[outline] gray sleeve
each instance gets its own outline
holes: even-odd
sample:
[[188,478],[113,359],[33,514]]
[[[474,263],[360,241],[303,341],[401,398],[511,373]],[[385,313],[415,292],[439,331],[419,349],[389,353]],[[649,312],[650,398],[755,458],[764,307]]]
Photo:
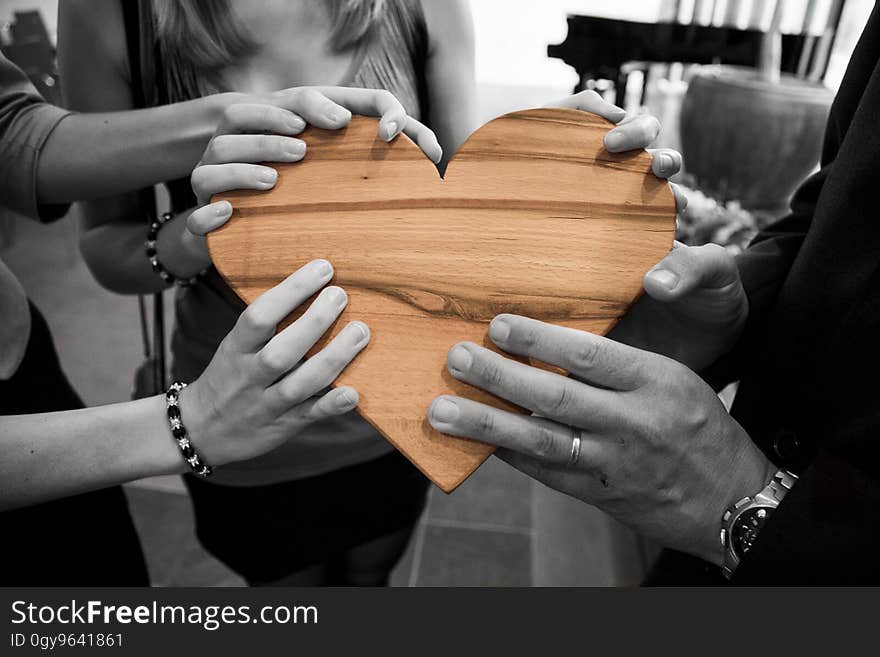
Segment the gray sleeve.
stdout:
[[56,219],[66,212],[68,205],[41,206],[38,201],[37,170],[41,150],[52,131],[70,112],[47,103],[30,82],[24,73],[0,53],[0,204],[27,216],[45,221]]

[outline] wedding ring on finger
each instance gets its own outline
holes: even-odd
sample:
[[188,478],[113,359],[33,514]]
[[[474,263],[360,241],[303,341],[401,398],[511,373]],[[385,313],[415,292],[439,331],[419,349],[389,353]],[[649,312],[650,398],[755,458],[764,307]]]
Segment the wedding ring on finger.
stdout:
[[581,432],[577,430],[573,430],[573,434],[570,455],[567,466],[571,467],[575,467],[579,459],[581,447]]

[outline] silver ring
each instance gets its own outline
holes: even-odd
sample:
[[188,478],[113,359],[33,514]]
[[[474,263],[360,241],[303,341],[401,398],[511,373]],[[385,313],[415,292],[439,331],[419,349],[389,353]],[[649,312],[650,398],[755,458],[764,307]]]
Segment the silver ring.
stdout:
[[568,466],[572,467],[576,465],[578,461],[581,447],[581,435],[580,431],[574,430],[573,434],[570,457],[569,459]]

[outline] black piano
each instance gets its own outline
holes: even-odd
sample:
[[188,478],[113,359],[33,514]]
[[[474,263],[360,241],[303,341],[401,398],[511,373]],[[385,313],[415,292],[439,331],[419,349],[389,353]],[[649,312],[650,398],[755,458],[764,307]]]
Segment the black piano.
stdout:
[[[626,86],[626,77],[634,68],[627,64],[635,62],[645,64],[678,62],[696,64],[722,63],[735,65],[756,66],[764,33],[758,30],[725,26],[673,23],[646,23],[578,15],[571,15],[567,17],[568,33],[564,43],[548,46],[548,56],[561,59],[575,69],[580,77],[574,92],[586,89],[593,80],[611,80],[615,85],[619,105]],[[799,75],[818,66],[823,77],[828,59],[821,54],[830,50],[840,15],[838,11],[830,23],[833,29],[825,49],[816,47],[823,36],[804,34],[786,34],[782,36],[782,71]]]

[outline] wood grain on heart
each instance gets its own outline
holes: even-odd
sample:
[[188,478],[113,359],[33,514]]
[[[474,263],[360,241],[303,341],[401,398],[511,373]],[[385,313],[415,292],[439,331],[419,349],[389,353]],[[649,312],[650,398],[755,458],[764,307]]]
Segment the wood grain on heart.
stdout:
[[640,294],[642,274],[665,255],[673,243],[675,204],[667,183],[652,176],[648,153],[609,154],[603,147],[603,136],[612,125],[593,115],[568,109],[542,109],[514,113],[495,119],[474,133],[453,157],[444,180],[418,148],[403,135],[388,145],[377,137],[377,121],[357,116],[344,131],[305,130],[308,151],[303,163],[277,165],[279,183],[270,192],[238,192],[221,195],[235,207],[232,220],[207,240],[214,263],[231,288],[248,303],[311,259],[326,258],[335,266],[335,282],[348,292],[350,303],[328,337],[354,318],[367,322],[373,334],[369,346],[337,381],[360,392],[359,412],[445,492],[453,490],[493,452],[491,446],[439,434],[425,421],[431,399],[442,393],[458,394],[515,410],[504,402],[453,379],[444,368],[447,350],[461,340],[489,345],[486,326],[496,314],[508,311],[604,335]]

